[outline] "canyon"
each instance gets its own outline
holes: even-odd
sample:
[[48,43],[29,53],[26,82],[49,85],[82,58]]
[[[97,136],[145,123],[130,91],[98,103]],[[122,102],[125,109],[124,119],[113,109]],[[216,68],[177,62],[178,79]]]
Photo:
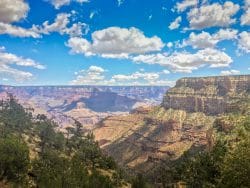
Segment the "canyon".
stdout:
[[239,76],[227,76],[211,77],[189,78],[183,78],[177,81],[175,87],[169,89],[166,93],[161,104],[154,107],[140,107],[131,111],[129,115],[108,117],[98,123],[98,127],[94,129],[94,134],[102,149],[116,160],[120,165],[133,171],[146,173],[150,172],[164,161],[174,161],[178,159],[187,151],[194,152],[211,149],[216,138],[216,131],[215,126],[219,126],[224,130],[236,125],[240,118],[233,121],[228,118],[228,114],[239,114],[239,117],[246,117],[250,115],[250,75],[243,75]]
[[96,140],[103,151],[110,156],[114,158],[119,165],[133,172],[146,173],[151,172],[165,161],[174,161],[179,159],[184,153],[188,151],[192,153],[203,150],[210,150],[216,138],[215,122],[222,130],[226,131],[236,124],[240,119],[232,120],[227,115],[236,113],[245,116],[250,116],[250,75],[234,76],[200,77],[192,78],[182,78],[177,81],[175,86],[171,88],[160,86],[24,86],[20,87],[8,86],[0,86],[0,98],[4,98],[9,93],[13,94],[18,100],[23,105],[27,108],[32,108],[35,114],[45,114],[57,122],[59,131],[65,132],[66,128],[73,125],[75,120],[80,121],[83,125],[84,130],[93,132]]
[[140,106],[156,105],[160,103],[164,94],[169,87],[159,86],[12,86],[0,85],[0,98],[5,99],[10,92],[25,108],[32,109],[34,114],[44,114],[55,121],[60,125],[59,130],[64,132],[66,128],[73,125],[75,120],[77,120],[83,124],[84,128],[88,130],[93,128],[96,123],[108,116],[128,114],[133,108]]

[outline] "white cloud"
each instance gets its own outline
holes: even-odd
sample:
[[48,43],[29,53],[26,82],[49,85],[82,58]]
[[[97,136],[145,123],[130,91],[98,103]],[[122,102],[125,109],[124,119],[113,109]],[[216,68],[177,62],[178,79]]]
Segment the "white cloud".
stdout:
[[0,34],[6,34],[19,37],[31,37],[36,38],[40,37],[40,35],[30,29],[26,29],[21,27],[12,25],[11,23],[13,22],[17,22],[21,20],[26,18],[29,10],[29,5],[23,0],[1,0],[0,3]]
[[88,0],[47,0],[57,9],[58,9],[63,6],[66,5],[68,5],[73,1],[80,3],[85,3],[90,1]]
[[171,87],[174,83],[175,82],[164,79],[161,79],[160,76],[162,74],[166,74],[167,70],[163,71],[162,73],[154,72],[137,71],[133,73],[129,74],[116,74],[111,76],[111,78],[107,78],[104,73],[105,71],[102,67],[92,66],[86,70],[82,70],[76,73],[76,79],[70,82],[72,83],[70,84],[77,85],[171,85]]
[[250,6],[241,17],[241,25],[250,25]]
[[165,46],[159,37],[155,36],[149,38],[144,35],[143,32],[138,29],[133,27],[128,29],[124,28],[114,27],[109,27],[109,28],[97,31],[92,34],[92,43],[83,38],[75,37],[69,39],[67,45],[67,46],[71,48],[71,52],[74,53],[83,54],[87,56],[95,55],[99,55],[105,57],[121,58],[127,57],[131,54],[138,54],[150,52],[159,51]]
[[52,5],[57,9],[58,9],[62,6],[67,5],[69,5],[70,1],[71,0],[49,0]]
[[236,22],[236,18],[231,18],[237,13],[239,9],[239,5],[235,4],[230,1],[226,1],[223,5],[216,3],[209,5],[203,5],[199,8],[192,8],[188,14],[188,18],[190,25],[191,29],[201,29],[218,26],[219,27],[226,27]]
[[91,19],[99,12],[95,11],[92,11],[89,16],[90,20]]
[[27,14],[29,10],[29,5],[23,0],[1,0],[0,3],[0,22],[8,23],[15,22],[16,22],[22,19],[26,18]]
[[106,71],[101,67],[95,66],[94,66],[90,66],[89,69],[90,72],[95,73],[102,73]]
[[15,81],[19,82],[23,82],[23,81],[31,79],[33,76],[33,74],[29,72],[22,71],[17,69],[12,68],[4,64],[1,64],[1,61],[0,63],[0,77],[10,77],[14,79]]
[[220,41],[223,40],[228,40],[235,39],[237,38],[238,30],[232,29],[220,29],[218,32],[213,35],[214,38]]
[[112,76],[113,79],[119,82],[129,81],[133,80],[134,81],[141,79],[145,80],[149,82],[154,82],[159,78],[159,74],[155,73],[138,72],[135,72],[135,73],[128,75],[119,74],[117,75]]
[[3,77],[8,77],[13,78],[17,81],[20,82],[29,79],[33,77],[32,73],[19,70],[10,66],[14,65],[20,67],[32,67],[38,69],[45,69],[45,67],[31,59],[27,58],[20,57],[14,54],[6,52],[5,49],[6,48],[1,48],[0,53],[0,76]]
[[0,34],[7,34],[12,36],[21,37],[30,37],[37,38],[41,37],[40,34],[33,30],[33,28],[27,29],[20,27],[12,25],[8,23],[6,23],[0,22]]
[[180,4],[179,1],[176,5],[177,10],[178,12],[182,12],[186,10],[187,8],[197,6],[198,4],[198,0],[183,0]]
[[211,68],[222,67],[227,67],[232,63],[232,59],[224,52],[219,51],[219,50],[207,48],[207,49],[200,50],[194,54],[186,52],[176,52],[168,56],[163,54],[157,53],[159,54],[144,55],[140,55],[132,58],[133,61],[138,63],[157,64],[168,67],[170,69],[174,72],[180,72],[191,73],[192,71],[204,66],[207,65]]
[[244,52],[249,53],[250,53],[250,32],[249,32],[244,31],[239,34],[238,44],[238,48]]
[[172,42],[168,42],[167,45],[168,48],[172,48],[173,47],[173,43]]
[[250,6],[250,0],[245,0],[245,6]]
[[196,34],[193,32],[190,34],[188,39],[183,41],[183,43],[180,47],[191,46],[195,49],[198,48],[214,48],[217,44],[218,43],[224,40],[228,40],[237,39],[238,30],[228,29],[220,29],[218,32],[212,35],[209,33],[204,31],[200,32],[202,33]]
[[0,34],[7,34],[12,36],[21,37],[30,37],[37,38],[42,37],[42,34],[47,34],[47,35],[53,32],[57,32],[61,34],[62,35],[66,34],[71,36],[72,37],[76,37],[81,36],[85,34],[89,31],[89,28],[87,24],[79,22],[78,23],[74,23],[70,25],[70,18],[72,14],[61,13],[59,14],[58,14],[53,23],[49,24],[49,23],[50,22],[46,21],[40,26],[38,25],[34,25],[30,28],[24,28],[12,25],[12,24],[0,22]]
[[172,30],[176,29],[180,27],[180,23],[182,20],[181,16],[177,17],[169,26],[169,29]]
[[163,69],[163,73],[166,74],[170,74],[170,71],[165,69],[164,71]]
[[174,85],[174,81],[172,81],[165,79],[163,79],[159,76],[162,74],[167,74],[167,70],[162,71],[164,72],[144,72],[138,71],[131,74],[121,74],[113,75],[111,80],[114,80],[115,83],[121,85],[165,85],[172,86]]
[[20,66],[26,66],[33,67],[39,69],[44,69],[46,68],[42,65],[38,63],[31,59],[27,58],[20,57],[15,55],[15,54],[4,52],[6,51],[2,50],[0,52],[0,58],[1,64],[14,64]]
[[100,85],[100,84],[105,78],[104,74],[102,74],[106,71],[101,67],[95,66],[91,66],[86,70],[82,70],[76,73],[77,76],[76,79],[71,82],[71,84],[78,85]]
[[229,70],[225,71],[221,71],[221,73],[220,74],[224,76],[231,75],[236,75],[240,74],[240,71],[236,70]]
[[184,46],[191,46],[196,49],[197,48],[213,48],[218,42],[218,40],[212,37],[209,33],[202,31],[202,33],[198,34],[196,34],[193,32],[190,34],[188,40],[184,40],[183,45]]
[[124,0],[117,0],[118,6],[119,8],[124,2]]
[[245,0],[245,7],[244,8],[245,12],[241,17],[241,25],[250,25],[250,0]]
[[46,21],[41,25],[43,26],[36,26],[36,28],[32,30],[34,30],[38,33],[45,34],[49,34],[52,32],[57,32],[61,34],[61,35],[66,34],[71,36],[72,37],[82,36],[82,35],[87,33],[89,28],[87,24],[79,22],[72,24],[69,28],[68,25],[70,24],[70,20],[71,14],[63,13],[61,13],[57,15],[53,23],[49,24],[49,23],[50,22]]
[[39,31],[47,34],[51,32],[59,32],[63,33],[65,28],[66,28],[70,21],[69,20],[70,14],[62,13],[61,13],[57,15],[53,23],[51,24],[50,25],[48,21],[45,21],[42,25],[41,31]]

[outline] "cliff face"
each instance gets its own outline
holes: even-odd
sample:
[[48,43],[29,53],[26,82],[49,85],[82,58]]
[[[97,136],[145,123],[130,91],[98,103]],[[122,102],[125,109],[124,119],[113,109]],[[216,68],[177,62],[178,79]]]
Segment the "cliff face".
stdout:
[[184,110],[188,112],[203,112],[208,115],[214,115],[236,111],[237,107],[236,103],[244,98],[249,97],[250,85],[250,75],[243,75],[241,76],[230,76],[214,77],[192,78],[184,78],[177,81],[176,86],[168,91],[165,96],[162,104],[165,109],[179,109]]
[[[176,160],[186,151],[194,152],[201,149],[209,149],[213,144],[213,128],[215,120],[223,114],[230,112],[246,113],[250,113],[250,75],[246,76],[211,77],[205,78],[184,78],[177,81],[176,86],[168,91],[165,96],[161,107],[147,108],[146,109],[140,108],[132,111],[130,115],[124,116],[108,117],[99,123],[99,127],[94,130],[94,134],[101,147],[110,155],[116,159],[118,163],[136,171],[143,172],[149,171],[162,161],[166,159],[171,160]],[[221,127],[225,128],[226,123],[221,122]]]

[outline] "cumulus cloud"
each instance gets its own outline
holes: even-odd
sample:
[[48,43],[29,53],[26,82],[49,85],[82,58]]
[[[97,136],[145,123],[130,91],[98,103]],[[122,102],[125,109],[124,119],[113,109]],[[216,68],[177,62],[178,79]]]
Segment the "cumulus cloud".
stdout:
[[228,40],[237,39],[237,37],[238,31],[233,29],[220,29],[219,31],[214,34],[211,35],[210,33],[204,31],[200,32],[202,33],[196,34],[193,32],[190,34],[188,39],[183,41],[182,47],[188,46],[192,46],[194,49],[201,48],[213,48],[217,45],[216,44],[224,40]]
[[236,39],[237,38],[238,30],[232,29],[220,29],[218,32],[213,35],[214,38],[219,40],[219,41],[223,40],[227,40]]
[[246,10],[246,11],[241,17],[241,25],[250,25],[250,8],[249,6]]
[[245,0],[245,7],[244,8],[245,12],[241,17],[241,25],[250,25],[250,0]]
[[4,64],[1,64],[1,61],[0,64],[0,77],[11,77],[13,79],[18,82],[22,82],[30,79],[33,78],[33,74],[32,73],[19,70],[12,68]]
[[[167,74],[163,72],[145,72],[140,70],[130,74],[116,74],[111,76],[111,78],[107,78],[105,74],[103,73],[107,72],[101,67],[95,66],[91,66],[86,70],[82,70],[76,73],[76,77],[77,78],[72,81],[71,80],[71,84],[76,85],[171,85],[171,86],[175,83],[172,81],[170,81],[166,79],[161,79],[160,76],[162,74]],[[167,71],[166,69],[165,72]]]
[[92,34],[92,43],[85,39],[77,37],[73,37],[68,40],[67,46],[71,48],[71,53],[83,54],[87,56],[95,55],[99,55],[104,57],[123,58],[127,57],[131,54],[139,54],[157,51],[160,51],[164,46],[164,45],[160,38],[156,36],[149,38],[145,36],[143,32],[136,28],[132,27],[128,29],[124,28],[114,27],[109,27],[109,28],[97,31]]
[[101,67],[95,66],[91,66],[86,70],[82,70],[78,72],[76,72],[76,77],[72,82],[71,80],[71,84],[78,85],[99,85],[105,77],[104,74],[105,70]]
[[[30,28],[24,28],[19,26],[13,25],[13,22],[17,22],[27,17],[27,14],[29,10],[29,5],[23,0],[0,0],[0,34],[7,34],[12,36],[21,37],[30,37],[37,38],[41,37],[41,34],[48,34],[52,32],[57,32],[61,34],[66,34],[72,37],[81,36],[87,32],[88,32],[88,25],[84,23],[78,22],[79,23],[74,23],[69,26],[70,22],[70,18],[73,14],[66,14],[64,13],[58,14],[54,22],[50,24],[46,21],[40,26],[38,25],[34,25]],[[52,0],[53,3],[58,6],[64,5],[66,3],[71,0]],[[85,0],[74,0],[81,3],[84,2],[88,2]]]
[[72,15],[73,14],[61,13],[57,15],[53,23],[49,24],[49,23],[50,22],[46,21],[41,25],[43,26],[36,26],[33,30],[40,34],[49,34],[53,32],[57,32],[61,34],[61,35],[66,34],[71,36],[72,37],[82,36],[82,35],[87,33],[89,29],[88,25],[84,23],[78,22],[79,23],[74,23],[70,26],[69,27],[70,22],[70,18]]
[[133,61],[138,63],[157,64],[168,67],[170,69],[174,72],[178,72],[191,73],[192,71],[204,66],[207,65],[211,68],[222,67],[228,67],[232,62],[232,60],[230,56],[229,56],[224,52],[215,49],[207,48],[208,49],[199,50],[198,52],[191,54],[193,53],[185,52],[176,52],[170,55],[165,55],[160,53],[156,54],[144,55],[140,55],[132,58]]
[[224,71],[220,71],[222,72],[220,74],[224,76],[231,75],[236,75],[240,74],[240,71],[236,70],[228,70]]
[[250,32],[249,32],[244,31],[239,34],[238,44],[238,48],[242,51],[248,53],[250,53]]
[[0,48],[0,76],[3,77],[9,77],[14,79],[19,82],[29,79],[33,77],[32,73],[23,71],[17,69],[12,67],[12,65],[14,65],[20,67],[32,67],[38,69],[45,69],[45,67],[31,59],[27,58],[20,57],[14,54],[6,52],[4,48]]
[[128,75],[118,74],[113,76],[112,78],[115,79],[115,80],[120,82],[129,81],[133,80],[134,81],[141,79],[147,80],[147,81],[152,83],[156,81],[159,77],[159,74],[155,73],[151,73],[141,72],[137,71],[139,72],[136,72],[132,74]]
[[27,14],[29,10],[29,5],[23,0],[1,0],[0,3],[0,22],[8,23],[15,22],[16,22],[22,19],[26,18]]
[[0,34],[7,34],[12,36],[21,37],[29,37],[38,38],[42,36],[32,28],[28,29],[12,25],[12,24],[0,22]]
[[80,3],[90,2],[88,1],[90,0],[46,0],[49,1],[56,9],[60,9],[59,8],[65,5],[69,5],[70,3],[74,1]]
[[169,26],[169,29],[172,30],[176,29],[180,27],[180,23],[182,20],[181,16],[177,17]]
[[122,85],[164,85],[173,86],[175,82],[166,79],[162,79],[161,76],[163,74],[167,74],[167,70],[163,70],[162,72],[146,72],[138,71],[131,74],[121,74],[113,75],[111,80],[114,80],[115,83],[118,83]]
[[216,3],[208,5],[203,5],[200,7],[191,9],[189,13],[188,14],[188,18],[190,26],[193,29],[201,29],[218,26],[219,27],[226,27],[236,22],[236,18],[231,18],[237,13],[239,9],[239,5],[235,4],[230,1],[226,1],[223,5]]
[[26,18],[29,10],[29,5],[23,0],[1,0],[0,3],[0,34],[6,34],[19,37],[30,37],[37,38],[41,36],[31,29],[33,28],[27,29],[17,26],[12,25],[12,22],[17,22],[21,20]]
[[53,32],[57,32],[61,34],[62,35],[66,34],[72,37],[76,37],[81,36],[85,34],[89,31],[89,28],[87,24],[79,22],[77,23],[70,24],[70,18],[72,14],[61,13],[56,16],[56,17],[53,23],[49,23],[49,21],[45,21],[42,25],[34,25],[30,28],[25,28],[17,26],[12,25],[12,24],[0,22],[0,34],[7,34],[12,36],[21,37],[30,37],[37,38],[42,37],[43,34],[47,34],[47,35]]
[[197,6],[198,4],[198,0],[183,0],[182,2],[179,2],[176,4],[176,8],[178,12],[182,12],[186,10],[187,8]]

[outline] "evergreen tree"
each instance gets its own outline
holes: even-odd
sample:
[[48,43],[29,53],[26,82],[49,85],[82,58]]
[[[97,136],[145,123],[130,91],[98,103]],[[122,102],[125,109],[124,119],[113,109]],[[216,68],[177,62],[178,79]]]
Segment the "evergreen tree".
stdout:
[[25,183],[28,170],[30,161],[29,156],[29,150],[26,144],[21,141],[21,140],[14,137],[6,137],[8,138],[4,138],[0,139],[0,181],[6,180],[10,182],[15,182],[13,183],[21,184]]

